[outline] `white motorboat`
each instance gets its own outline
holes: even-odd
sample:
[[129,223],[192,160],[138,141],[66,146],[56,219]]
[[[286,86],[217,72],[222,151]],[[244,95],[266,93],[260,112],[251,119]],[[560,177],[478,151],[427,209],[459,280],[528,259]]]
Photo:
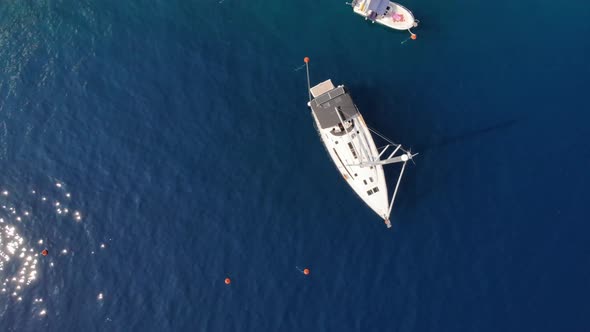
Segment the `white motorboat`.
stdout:
[[413,34],[410,29],[418,26],[419,21],[415,19],[412,12],[400,4],[386,0],[355,0],[349,4],[353,7],[353,11],[369,20],[397,30],[409,30]]

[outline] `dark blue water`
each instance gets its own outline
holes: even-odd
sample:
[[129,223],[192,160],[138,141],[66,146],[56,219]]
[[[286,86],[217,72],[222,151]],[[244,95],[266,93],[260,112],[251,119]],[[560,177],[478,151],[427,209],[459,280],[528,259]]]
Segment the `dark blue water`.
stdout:
[[[15,296],[0,292],[0,331],[584,331],[590,329],[590,270],[588,236],[589,169],[590,5],[581,0],[564,3],[502,0],[494,2],[414,0],[404,2],[421,21],[417,40],[401,44],[409,35],[367,23],[339,1],[129,1],[2,1],[0,8],[0,188],[11,192],[1,202],[36,215],[18,223],[8,209],[1,213],[34,252],[50,248],[48,257],[37,256],[37,279]],[[311,56],[312,84],[331,77],[335,83],[348,85],[368,124],[419,153],[416,166],[408,167],[392,217],[393,232],[358,199],[335,170],[317,136],[306,104],[305,73],[298,69],[304,56]],[[43,206],[32,189],[84,211],[82,223],[57,215],[53,207]],[[1,280],[19,273],[14,259],[0,273]],[[309,267],[312,273],[306,277],[295,267]]]

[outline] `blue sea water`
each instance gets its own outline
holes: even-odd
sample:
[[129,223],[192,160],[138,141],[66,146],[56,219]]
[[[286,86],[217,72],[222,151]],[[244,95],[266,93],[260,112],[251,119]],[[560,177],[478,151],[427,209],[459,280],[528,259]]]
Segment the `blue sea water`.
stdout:
[[[0,5],[0,187],[11,194],[1,197],[3,224],[17,229],[25,245],[38,252],[47,246],[51,255],[37,257],[37,278],[16,296],[0,292],[0,331],[585,331],[590,329],[588,220],[590,149],[588,92],[590,88],[590,4],[580,0],[566,2],[501,0],[494,2],[414,0],[403,2],[420,20],[417,40],[402,43],[409,35],[367,23],[339,1],[309,0],[284,2],[223,0],[173,1],[4,0]],[[328,78],[347,85],[369,125],[420,154],[404,176],[389,231],[342,181],[316,135],[307,106],[305,73],[300,68],[304,56],[310,56],[312,84]],[[83,211],[81,223],[62,216],[39,200],[40,193]],[[0,283],[14,276],[23,262],[13,258],[0,273]],[[36,216],[15,221],[9,206]],[[295,267],[309,267],[312,273],[305,277]]]

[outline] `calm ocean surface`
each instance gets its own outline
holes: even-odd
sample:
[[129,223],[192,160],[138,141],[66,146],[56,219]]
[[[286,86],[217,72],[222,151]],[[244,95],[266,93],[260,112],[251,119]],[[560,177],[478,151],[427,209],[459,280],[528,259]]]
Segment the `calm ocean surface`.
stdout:
[[[415,0],[403,2],[421,21],[417,40],[401,44],[409,34],[368,24],[341,1],[156,0],[152,1],[6,0],[0,2],[0,279],[0,331],[590,331],[589,191],[590,170],[590,4],[581,0],[565,2],[500,0],[495,2]],[[312,84],[328,78],[348,86],[368,124],[420,154],[403,179],[390,231],[343,182],[318,139],[307,105],[303,56],[310,56]],[[311,268],[306,278],[296,267]]]

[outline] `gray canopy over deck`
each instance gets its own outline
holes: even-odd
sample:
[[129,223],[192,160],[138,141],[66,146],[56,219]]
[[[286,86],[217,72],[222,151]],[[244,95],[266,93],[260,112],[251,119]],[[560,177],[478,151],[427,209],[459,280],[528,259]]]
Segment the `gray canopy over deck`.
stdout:
[[389,4],[389,0],[370,0],[367,7],[367,11],[371,11],[375,12],[380,15],[381,15],[386,11],[387,7]]
[[[340,118],[347,120],[356,116],[358,112],[350,96],[347,92],[344,87],[341,86],[324,93],[312,100],[310,104],[313,112],[317,118],[322,129],[328,128],[336,126],[340,123]],[[336,112],[340,112],[340,116],[336,113]]]

